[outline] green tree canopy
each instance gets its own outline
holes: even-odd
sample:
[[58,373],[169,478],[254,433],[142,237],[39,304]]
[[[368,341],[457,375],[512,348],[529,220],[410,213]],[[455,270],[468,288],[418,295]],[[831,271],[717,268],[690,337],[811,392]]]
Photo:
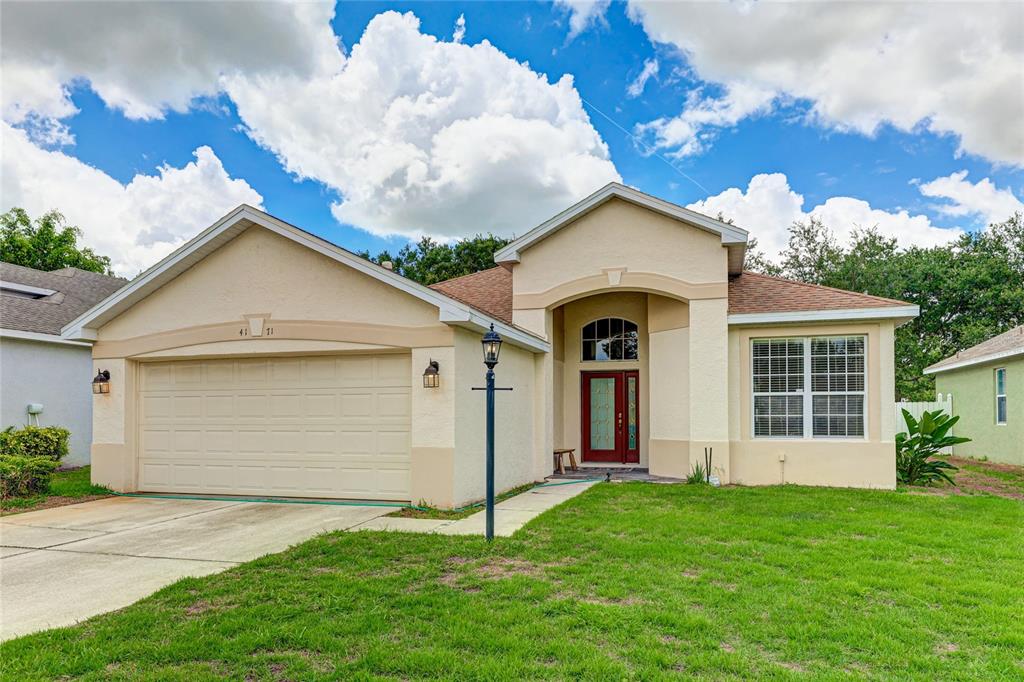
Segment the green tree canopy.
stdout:
[[455,277],[469,274],[496,266],[492,257],[495,252],[506,245],[510,241],[488,233],[450,243],[440,243],[428,237],[423,237],[418,243],[405,245],[397,254],[393,255],[385,249],[373,257],[366,250],[359,255],[379,264],[389,261],[393,264],[393,270],[422,284],[428,285]]
[[817,220],[793,223],[788,244],[778,266],[763,258],[747,260],[748,269],[793,279],[910,302],[920,306],[920,316],[896,331],[896,389],[898,397],[911,400],[925,400],[934,398],[934,379],[921,373],[925,367],[1024,322],[1024,217],[1019,213],[983,231],[965,234],[953,243],[928,248],[914,247],[900,250],[895,239],[882,236],[876,229],[855,229],[848,245],[840,245],[830,229]]
[[68,267],[106,274],[113,274],[109,257],[98,255],[91,248],[78,246],[78,238],[83,234],[77,226],[65,224],[65,217],[58,210],[52,210],[32,221],[25,209],[13,208],[0,215],[0,261],[6,262],[45,271],[50,271]]

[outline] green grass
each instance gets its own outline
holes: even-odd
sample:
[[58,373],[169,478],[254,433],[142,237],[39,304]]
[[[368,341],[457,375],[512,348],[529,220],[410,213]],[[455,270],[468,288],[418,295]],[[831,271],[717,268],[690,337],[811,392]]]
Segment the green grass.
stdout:
[[992,496],[929,496],[892,492],[800,488],[725,488],[603,483],[536,519],[514,537],[487,544],[480,538],[367,532],[330,534],[208,578],[183,580],[130,607],[74,626],[22,638],[0,645],[4,679],[258,680],[395,679],[654,679],[678,676],[712,679],[841,679],[996,680],[1024,679],[1024,503]]
[[[428,519],[449,520],[456,520],[465,518],[482,510],[484,503],[481,501],[459,509],[451,510],[429,507],[404,507],[386,515],[394,517]],[[538,483],[529,483],[503,492],[495,496],[495,504],[510,498],[535,487]]]
[[27,511],[32,508],[41,506],[55,498],[66,498],[70,501],[79,498],[101,495],[108,495],[112,492],[106,487],[92,485],[90,479],[90,466],[58,471],[54,473],[48,491],[44,494],[4,499],[0,504],[0,509],[7,511]]

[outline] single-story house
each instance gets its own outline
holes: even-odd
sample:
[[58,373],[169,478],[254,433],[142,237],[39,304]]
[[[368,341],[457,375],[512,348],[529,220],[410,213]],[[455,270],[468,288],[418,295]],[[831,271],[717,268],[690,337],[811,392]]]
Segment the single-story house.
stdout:
[[91,341],[62,339],[61,328],[126,284],[126,280],[73,268],[46,272],[8,263],[0,263],[0,428],[20,428],[28,424],[63,427],[70,430],[69,455],[62,461],[65,466],[88,465],[92,440]]
[[953,446],[953,453],[960,456],[983,457],[995,461],[1024,466],[1024,324],[947,358],[925,369],[925,373],[934,375],[937,392],[951,394],[953,401],[953,408],[960,420],[954,428],[956,435],[971,438],[970,442]]
[[[480,336],[492,326],[504,339],[496,383],[515,390],[497,395],[497,486],[504,489],[551,474],[553,448],[574,448],[585,466],[634,465],[663,476],[682,477],[712,448],[714,470],[723,482],[753,485],[786,483],[894,488],[894,328],[919,312],[907,303],[743,272],[748,232],[619,184],[610,184],[526,233],[495,254],[495,268],[426,287],[249,206],[242,205],[63,329],[64,339],[93,341],[94,371],[110,371],[110,392],[94,398],[93,477],[116,490],[402,500],[453,507],[481,497],[484,489],[484,395],[471,389],[484,383]],[[422,376],[436,362],[440,386]]]

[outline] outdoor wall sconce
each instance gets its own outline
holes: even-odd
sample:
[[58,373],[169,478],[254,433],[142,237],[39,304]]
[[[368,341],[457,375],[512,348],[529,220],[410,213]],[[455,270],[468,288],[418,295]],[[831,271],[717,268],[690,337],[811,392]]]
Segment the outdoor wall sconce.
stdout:
[[431,359],[427,367],[423,373],[423,387],[430,389],[439,388],[439,362]]
[[94,394],[109,394],[110,390],[110,372],[107,370],[99,370],[96,376],[92,381],[92,390]]

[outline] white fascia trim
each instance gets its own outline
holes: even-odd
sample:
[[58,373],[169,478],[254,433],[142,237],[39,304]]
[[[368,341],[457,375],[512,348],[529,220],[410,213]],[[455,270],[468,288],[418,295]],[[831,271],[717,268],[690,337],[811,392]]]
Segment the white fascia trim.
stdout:
[[910,318],[919,316],[919,306],[915,305],[875,308],[864,308],[810,311],[795,311],[785,312],[729,314],[728,319],[728,325],[752,325],[786,323],[807,322],[859,321],[874,319]]
[[0,289],[5,289],[38,296],[43,297],[49,296],[57,292],[46,288],[37,287],[10,281],[0,280]]
[[644,193],[618,183],[610,183],[601,189],[536,227],[495,253],[494,262],[520,262],[521,251],[612,197],[618,197],[660,213],[689,223],[720,236],[723,244],[746,244],[748,240],[747,231]]
[[992,362],[1020,355],[1024,355],[1024,347],[1021,347],[997,352],[978,357],[963,360],[939,367],[933,366],[924,369],[923,374],[934,374],[970,366]]
[[90,322],[151,282],[179,261],[192,253],[241,220],[247,220],[353,268],[358,271],[401,290],[439,308],[439,321],[448,322],[444,317],[452,315],[484,331],[492,324],[507,340],[531,350],[542,352],[550,352],[550,343],[476,311],[469,307],[434,290],[417,283],[265,213],[243,204],[118,291],[63,328],[62,335],[66,338],[88,338],[90,333],[95,337],[95,331],[87,328]]
[[0,328],[0,337],[64,345],[83,347],[91,347],[91,343],[83,341],[75,341],[66,339],[59,335]]

